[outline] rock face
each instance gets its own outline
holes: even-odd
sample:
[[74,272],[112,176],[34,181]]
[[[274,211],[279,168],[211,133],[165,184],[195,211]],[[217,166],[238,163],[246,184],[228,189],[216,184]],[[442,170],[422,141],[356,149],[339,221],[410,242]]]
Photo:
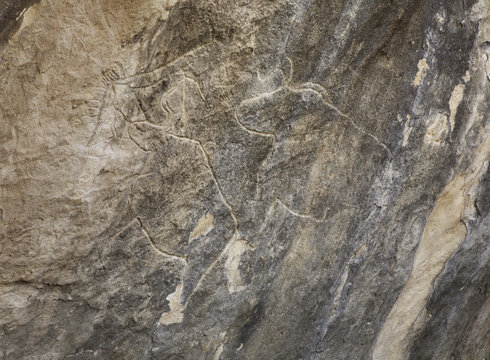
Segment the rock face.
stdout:
[[0,17],[0,359],[481,359],[490,357],[490,123],[490,3],[486,0],[445,1],[395,0],[186,0],[1,0]]

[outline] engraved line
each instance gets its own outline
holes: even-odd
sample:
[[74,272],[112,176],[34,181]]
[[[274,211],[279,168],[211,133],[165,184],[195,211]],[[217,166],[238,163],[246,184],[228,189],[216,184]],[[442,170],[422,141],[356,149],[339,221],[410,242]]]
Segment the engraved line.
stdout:
[[139,217],[135,218],[142,231],[145,235],[149,241],[152,247],[155,251],[161,255],[183,262],[187,265],[187,260],[185,256],[181,256],[170,253],[159,248],[158,248],[153,239],[150,235],[148,230],[146,228],[142,221]]
[[277,141],[277,138],[275,133],[269,132],[264,132],[252,129],[247,127],[239,120],[237,115],[235,114],[234,116],[236,121],[241,128],[250,133],[261,136],[269,137],[273,138],[274,141]]
[[219,194],[222,200],[225,205],[230,211],[235,224],[236,231],[239,233],[239,222],[234,210],[231,205],[225,197],[217,180],[216,174],[215,174],[214,170],[211,165],[210,158],[207,152],[200,141],[186,137],[177,135],[172,133],[167,133],[166,135],[170,136],[177,139],[190,142],[198,145],[206,160],[208,169],[210,170],[212,176],[217,188]]
[[315,217],[309,215],[301,214],[287,206],[285,203],[278,198],[275,200],[287,211],[291,214],[297,217],[308,219],[317,223],[325,223],[325,219],[319,219]]
[[[128,85],[132,88],[144,88],[153,86],[162,80],[161,77],[163,71],[179,62],[181,60],[199,51],[203,48],[209,46],[209,43],[200,46],[187,52],[175,59],[166,64],[156,68],[153,70],[144,72],[127,77],[116,82],[118,84]],[[151,80],[145,85],[140,85],[136,86],[130,84],[138,79],[146,78],[146,77],[156,76],[156,80]]]
[[239,221],[231,205],[224,196],[220,187],[213,169],[211,166],[210,158],[208,154],[200,141],[186,137],[170,133],[166,133],[169,136],[183,141],[187,141],[192,143],[198,145],[205,158],[207,163],[206,165],[210,172],[216,185],[219,194],[224,204],[228,208],[235,223],[235,230],[229,241],[227,243],[224,248],[210,265],[203,273],[196,284],[192,292],[188,296],[186,301],[183,306],[186,307],[193,295],[201,286],[205,278],[209,273],[228,251],[235,241],[245,241],[250,249],[256,249],[245,239],[240,239]]
[[321,101],[330,108],[337,112],[339,115],[347,120],[359,131],[363,134],[372,138],[382,147],[386,150],[390,157],[392,158],[394,157],[392,153],[386,145],[382,142],[374,135],[368,132],[361,127],[355,122],[347,115],[341,111],[334,105],[324,98],[324,95],[316,89],[310,87],[311,85],[315,85],[319,87],[326,92],[326,91],[321,85],[313,83],[304,83],[309,86],[304,88],[294,88],[290,86],[283,86],[293,92],[311,91],[320,97]]

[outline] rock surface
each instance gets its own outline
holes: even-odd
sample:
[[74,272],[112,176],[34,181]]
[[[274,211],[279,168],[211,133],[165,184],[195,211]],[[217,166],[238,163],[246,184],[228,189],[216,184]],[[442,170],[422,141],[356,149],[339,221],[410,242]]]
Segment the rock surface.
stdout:
[[0,5],[0,297],[0,359],[481,359],[490,357],[490,123],[490,3],[486,0],[343,0],[146,0],[1,0]]

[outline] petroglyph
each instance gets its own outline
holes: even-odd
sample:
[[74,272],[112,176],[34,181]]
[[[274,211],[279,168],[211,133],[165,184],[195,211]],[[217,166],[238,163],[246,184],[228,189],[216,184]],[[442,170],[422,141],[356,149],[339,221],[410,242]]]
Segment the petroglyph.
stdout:
[[[247,131],[264,136],[272,137],[276,140],[277,134],[258,128],[254,128],[239,120],[243,107],[260,108],[264,106],[268,102],[277,101],[286,95],[285,90],[290,92],[299,94],[304,93],[311,93],[317,96],[327,108],[334,110],[340,117],[346,120],[354,126],[362,134],[371,138],[387,152],[390,157],[394,157],[389,148],[374,135],[370,133],[357,124],[353,119],[338,109],[331,101],[327,91],[321,84],[310,82],[301,83],[298,85],[292,85],[293,65],[292,60],[288,58],[288,62],[290,66],[287,77],[282,69],[278,69],[269,76],[272,77],[279,72],[282,76],[278,78],[282,81],[279,86],[269,91],[262,92],[250,98],[245,99],[240,102],[237,111],[237,122]],[[257,77],[261,83],[270,83],[274,85],[275,82],[268,81],[268,77],[261,77],[257,72]]]
[[487,126],[489,70],[488,7],[484,0],[449,2],[402,1],[395,7],[382,0],[309,1],[87,0],[65,1],[3,0],[0,25],[14,26],[0,46],[0,219],[0,303],[0,358],[24,359],[111,358],[120,359],[294,359],[317,360],[376,356],[383,359],[483,359],[488,351],[485,301],[488,227],[488,150],[488,140],[481,130]]

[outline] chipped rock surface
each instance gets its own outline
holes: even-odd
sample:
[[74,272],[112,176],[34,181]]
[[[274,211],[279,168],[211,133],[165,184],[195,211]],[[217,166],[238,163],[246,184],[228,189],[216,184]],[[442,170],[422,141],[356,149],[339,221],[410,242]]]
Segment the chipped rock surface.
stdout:
[[490,3],[486,0],[446,1],[386,0],[201,0],[0,0],[0,359],[282,359],[290,360],[367,359],[482,359],[490,357],[490,121]]

